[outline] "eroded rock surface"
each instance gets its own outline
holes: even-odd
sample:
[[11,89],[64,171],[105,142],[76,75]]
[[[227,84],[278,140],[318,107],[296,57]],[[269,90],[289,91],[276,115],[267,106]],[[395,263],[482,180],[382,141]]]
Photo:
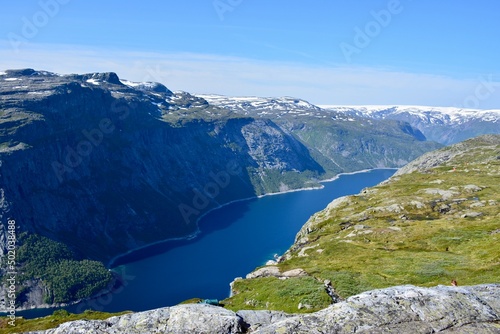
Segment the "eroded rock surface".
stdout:
[[490,284],[464,287],[440,286],[432,288],[423,288],[407,285],[369,291],[351,297],[316,313],[297,315],[289,315],[281,312],[267,311],[240,311],[236,313],[220,307],[196,304],[184,305],[125,315],[101,321],[76,321],[63,324],[57,328],[38,333],[52,334],[73,333],[173,333],[177,334],[190,333],[222,334],[227,333],[306,333],[500,333],[500,284]]

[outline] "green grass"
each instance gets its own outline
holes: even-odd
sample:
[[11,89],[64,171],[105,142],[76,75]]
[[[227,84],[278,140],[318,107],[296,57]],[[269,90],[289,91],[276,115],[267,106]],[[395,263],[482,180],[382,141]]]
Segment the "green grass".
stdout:
[[[317,311],[328,306],[330,302],[328,295],[324,291],[323,284],[311,277],[300,277],[283,280],[273,277],[266,277],[249,280],[241,280],[236,282],[236,290],[238,294],[231,298],[222,302],[226,308],[233,309],[257,309],[280,310],[291,313],[299,313]],[[301,309],[298,309],[299,302],[310,307],[310,308],[305,307]]]
[[[333,209],[326,209],[314,215],[308,223],[309,234],[304,227],[296,240],[306,238],[307,242],[294,245],[287,254],[287,259],[278,264],[282,272],[298,268],[304,269],[310,276],[292,281],[273,278],[240,280],[233,285],[238,294],[222,302],[229,308],[235,310],[249,308],[248,301],[256,301],[251,307],[257,309],[271,309],[297,312],[297,305],[302,297],[321,302],[327,296],[322,288],[314,289],[313,285],[321,287],[324,280],[329,279],[341,297],[345,298],[367,290],[405,284],[423,286],[448,285],[453,278],[461,285],[469,285],[500,282],[500,233],[493,232],[500,230],[500,158],[500,146],[469,150],[446,164],[422,173],[418,172],[399,176],[388,183],[372,188],[368,192],[349,197],[348,202]],[[429,194],[424,190],[432,188],[456,191],[450,198],[444,199],[438,194]],[[475,218],[462,218],[469,211],[480,212],[482,216]],[[382,209],[397,204],[403,208],[400,213]],[[472,192],[465,189],[468,184],[483,187],[480,191]],[[296,298],[283,298],[277,291],[285,291],[288,296],[301,296]],[[449,207],[448,213],[438,211],[443,204]],[[358,230],[353,226],[361,224],[366,227]],[[328,305],[328,299],[323,305],[319,302],[315,306]],[[303,247],[315,247],[304,251]]]
[[107,319],[113,316],[117,316],[129,313],[131,312],[127,311],[113,314],[88,310],[80,314],[71,314],[64,310],[57,310],[52,315],[45,317],[33,319],[25,319],[21,317],[17,317],[15,321],[15,326],[11,326],[8,322],[11,320],[5,317],[0,317],[0,334],[15,333],[21,333],[31,331],[37,331],[55,328],[59,325],[66,322],[78,320],[102,320]]

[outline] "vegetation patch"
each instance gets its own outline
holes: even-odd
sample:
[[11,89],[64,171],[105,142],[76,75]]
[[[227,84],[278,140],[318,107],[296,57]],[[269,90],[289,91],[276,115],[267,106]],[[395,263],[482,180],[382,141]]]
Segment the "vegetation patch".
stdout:
[[291,313],[299,313],[317,311],[324,308],[329,305],[330,301],[328,295],[324,292],[324,288],[322,283],[311,277],[297,277],[285,279],[281,279],[274,277],[265,277],[248,280],[237,280],[234,285],[234,290],[238,293],[233,297],[223,302],[225,307],[236,311],[242,309],[257,309],[280,310]]
[[61,309],[62,310],[56,310],[52,315],[40,318],[32,319],[25,319],[21,317],[17,317],[15,321],[15,326],[13,327],[7,323],[11,320],[5,317],[0,317],[0,334],[15,333],[22,333],[32,331],[40,331],[55,328],[61,324],[66,322],[78,320],[104,320],[113,316],[117,316],[129,313],[129,311],[114,314],[110,313],[100,312],[88,310],[80,314],[72,314],[65,310]]
[[44,300],[47,304],[62,303],[88,298],[106,289],[113,282],[113,277],[110,271],[106,269],[101,262],[88,260],[75,260],[76,257],[70,249],[65,245],[38,235],[24,233],[20,235],[20,246],[18,250],[17,260],[20,265],[19,272],[20,287],[16,301],[21,304],[30,290],[28,280],[40,280],[45,288]]

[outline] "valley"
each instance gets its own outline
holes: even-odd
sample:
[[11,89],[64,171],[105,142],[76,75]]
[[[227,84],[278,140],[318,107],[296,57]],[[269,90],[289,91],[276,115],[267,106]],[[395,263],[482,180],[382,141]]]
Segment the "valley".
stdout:
[[[321,180],[329,179],[340,173],[373,168],[399,168],[423,153],[441,146],[425,140],[422,134],[401,122],[379,120],[341,121],[330,118],[295,120],[275,116],[255,117],[212,105],[204,99],[184,92],[173,92],[159,83],[136,83],[121,79],[114,73],[100,73],[65,75],[26,69],[4,71],[0,77],[0,121],[1,149],[2,219],[14,218],[18,223],[18,245],[22,255],[18,261],[22,273],[19,307],[36,307],[70,302],[91,296],[107,286],[110,290],[117,280],[104,267],[117,256],[162,240],[189,237],[198,233],[197,219],[210,210],[232,201],[266,194],[319,186]],[[89,277],[82,276],[80,270],[85,262]],[[220,175],[219,183],[214,182],[214,175]],[[30,251],[39,249],[40,258]],[[7,254],[3,243],[2,254]]]

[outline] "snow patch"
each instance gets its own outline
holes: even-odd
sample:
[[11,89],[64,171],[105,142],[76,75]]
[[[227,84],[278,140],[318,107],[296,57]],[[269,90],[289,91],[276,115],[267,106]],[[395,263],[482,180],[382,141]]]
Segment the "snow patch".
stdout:
[[491,122],[496,122],[500,121],[500,110],[495,109],[491,110],[471,109],[452,107],[439,107],[427,106],[405,105],[320,105],[320,107],[326,110],[347,114],[378,119],[384,119],[396,115],[408,115],[419,119],[426,123],[435,124],[463,124],[471,120],[479,120]]
[[158,86],[158,83],[154,82],[134,82],[126,80],[120,80],[121,83],[125,85],[133,88],[140,87],[148,89],[152,89]]
[[100,82],[98,80],[91,78],[93,79],[89,79],[85,81],[88,83],[90,83],[94,85],[100,85]]
[[23,79],[20,78],[7,78],[3,80],[7,81],[18,81]]
[[127,86],[132,87],[136,87],[142,84],[138,82],[134,82],[126,80],[120,80],[121,83]]

